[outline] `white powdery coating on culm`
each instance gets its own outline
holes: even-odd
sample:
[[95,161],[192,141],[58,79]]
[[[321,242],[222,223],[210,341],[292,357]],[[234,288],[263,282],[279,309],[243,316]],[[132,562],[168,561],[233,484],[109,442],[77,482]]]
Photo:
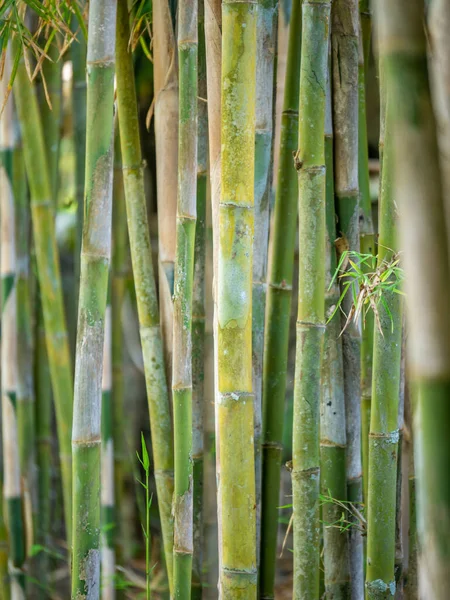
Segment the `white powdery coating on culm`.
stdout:
[[104,328],[104,340],[103,361],[102,384],[102,391],[110,391],[112,388],[112,315],[111,306],[107,305],[105,313]]
[[102,600],[114,600],[116,596],[115,591],[115,554],[114,549],[107,547],[103,541],[102,545],[101,556],[101,568],[102,590]]
[[114,506],[114,457],[113,440],[110,439],[102,443],[101,456],[101,502],[102,506]]

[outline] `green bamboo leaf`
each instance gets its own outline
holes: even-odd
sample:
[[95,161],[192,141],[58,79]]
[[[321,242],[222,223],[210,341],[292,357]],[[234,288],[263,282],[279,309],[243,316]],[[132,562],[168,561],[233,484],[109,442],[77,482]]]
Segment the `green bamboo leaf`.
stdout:
[[143,467],[146,473],[148,473],[150,461],[149,462],[149,457],[144,437],[143,433],[141,433],[142,456],[142,461]]

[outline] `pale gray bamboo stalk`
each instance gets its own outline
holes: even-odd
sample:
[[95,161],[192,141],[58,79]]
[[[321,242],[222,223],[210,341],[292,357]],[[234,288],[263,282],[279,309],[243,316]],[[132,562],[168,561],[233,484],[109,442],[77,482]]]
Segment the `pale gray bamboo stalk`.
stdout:
[[[334,0],[332,10],[332,59],[335,189],[339,219],[338,230],[351,250],[359,251],[359,199],[358,176],[358,49],[359,14],[357,0]],[[357,503],[362,501],[361,427],[360,386],[360,336],[357,324],[351,323],[342,334],[344,374],[344,391],[346,410],[347,452],[347,484],[348,500]],[[354,526],[350,531],[350,562],[351,594],[352,600],[363,599],[364,591],[363,558],[363,540],[358,529]],[[344,300],[343,307],[346,314],[350,312],[352,297],[349,293]]]

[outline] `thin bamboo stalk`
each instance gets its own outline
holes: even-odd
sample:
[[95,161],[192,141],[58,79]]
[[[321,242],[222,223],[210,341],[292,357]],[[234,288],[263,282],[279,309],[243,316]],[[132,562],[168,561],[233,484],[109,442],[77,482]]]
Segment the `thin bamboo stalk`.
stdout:
[[200,0],[198,7],[198,132],[197,159],[197,218],[195,234],[195,255],[193,289],[192,322],[192,363],[193,445],[192,449],[194,490],[193,501],[193,542],[194,546],[191,597],[202,598],[203,532],[204,422],[205,406],[204,388],[205,366],[205,277],[206,255],[206,212],[208,177],[207,172],[208,140],[208,127],[206,98],[207,94],[205,37],[204,24],[204,1]]
[[[4,504],[2,500],[0,503],[0,589],[1,599],[10,600],[10,588],[8,574],[8,540]],[[3,467],[3,445],[0,443],[0,498],[3,499],[4,468]],[[1,416],[1,410],[0,413],[0,422],[2,421]]]
[[102,376],[102,412],[101,419],[102,437],[101,460],[101,518],[103,530],[102,535],[101,561],[102,575],[102,600],[115,600],[115,550],[116,524],[114,494],[114,451],[113,428],[112,383],[112,314],[111,305],[108,298],[105,314],[105,321]]
[[388,101],[393,103],[393,127],[395,170],[395,197],[400,215],[399,222],[402,247],[404,251],[406,300],[409,311],[410,369],[412,383],[418,394],[418,421],[416,429],[416,466],[418,470],[418,528],[421,552],[420,563],[420,579],[424,582],[427,595],[437,600],[447,598],[450,584],[449,561],[450,488],[447,481],[450,468],[449,446],[445,443],[450,415],[449,409],[450,321],[446,299],[450,291],[447,234],[445,224],[445,206],[440,174],[436,127],[431,102],[427,64],[426,40],[423,25],[423,1],[400,1],[393,4],[382,1],[376,3],[379,34],[380,60],[385,67]]
[[261,520],[262,467],[262,414],[264,335],[267,283],[267,269],[269,226],[269,213],[272,183],[274,94],[270,92],[274,87],[275,58],[278,17],[278,3],[274,0],[263,0],[258,3],[257,28],[255,135],[255,190],[254,194],[255,220],[253,259],[252,322],[252,346],[255,431],[254,435],[255,449],[256,497],[256,532],[257,564],[260,559]]
[[[71,539],[71,513],[72,495],[71,454],[70,433],[72,425],[72,400],[73,394],[72,371],[62,295],[62,290],[58,252],[56,244],[52,196],[42,123],[40,118],[37,100],[33,85],[29,82],[23,59],[18,66],[15,80],[14,95],[21,127],[26,170],[31,194],[31,210],[42,305],[45,327],[46,343],[52,383],[56,412],[60,458],[63,483],[64,509],[67,538]],[[18,40],[14,39],[15,50],[19,49],[20,44]]]
[[143,167],[139,136],[139,127],[135,87],[129,83],[133,81],[132,57],[128,50],[129,34],[127,0],[119,0],[117,27],[117,96],[126,204],[132,263],[136,293],[150,420],[155,475],[166,563],[169,577],[169,585],[173,590],[172,563],[173,539],[173,520],[171,514],[174,462],[172,429],[162,341],[156,287],[154,278],[144,188]]
[[[334,127],[335,189],[339,219],[339,231],[351,250],[359,250],[359,201],[358,178],[358,7],[357,0],[337,0],[333,2],[332,19],[333,123]],[[342,334],[344,375],[344,392],[346,408],[347,452],[347,501],[358,503],[362,501],[360,374],[360,337],[357,325],[352,322]],[[364,590],[363,567],[363,541],[358,528],[354,527],[350,529],[350,564],[351,596],[352,600],[358,600],[363,597]],[[344,301],[344,311],[348,314],[350,310],[351,298],[350,293]]]
[[313,1],[302,4],[302,46],[299,107],[299,150],[296,156],[296,165],[298,172],[299,204],[299,280],[294,402],[292,483],[293,487],[294,577],[294,598],[298,600],[315,599],[319,597],[319,556],[320,552],[319,495],[320,474],[319,459],[319,417],[323,339],[324,334],[325,246],[326,174],[324,144],[329,35],[330,2]]
[[[323,363],[322,370],[322,390],[320,420],[320,428],[321,444],[320,449],[321,491],[324,496],[330,496],[336,500],[345,502],[347,498],[346,473],[346,440],[342,342],[340,335],[340,321],[339,314],[335,313],[325,330]],[[348,534],[331,525],[340,519],[342,510],[335,501],[323,503],[322,509],[324,556],[324,584],[327,597],[338,599],[349,598],[350,588]],[[334,195],[332,110],[331,101],[331,81],[329,77],[327,89],[327,108],[325,126],[326,196],[326,216],[327,234],[326,238],[325,313],[327,318],[332,314],[339,300],[339,286],[335,279],[331,285],[337,266],[337,260],[335,244],[336,230],[336,221]]]
[[105,313],[106,309],[111,243],[112,188],[113,162],[113,113],[115,58],[116,0],[99,0],[90,3],[87,60],[86,172],[83,235],[80,265],[81,269],[77,333],[77,345],[75,371],[74,413],[72,437],[73,459],[73,532],[72,599],[97,597],[100,584],[100,499],[101,447],[101,396]]
[[[395,552],[396,498],[397,460],[399,435],[398,426],[398,412],[402,339],[402,300],[400,295],[394,292],[384,292],[384,303],[379,305],[379,315],[381,330],[377,327],[374,332],[373,379],[371,418],[369,441],[368,521],[366,580],[367,599],[387,598],[395,594],[395,575],[394,570]],[[388,91],[386,114],[386,141],[384,152],[379,213],[378,269],[390,261],[397,249],[395,210],[393,187],[392,124],[392,100]]]
[[193,547],[193,481],[192,458],[192,304],[194,265],[197,191],[197,99],[198,9],[197,0],[181,0],[178,9],[179,112],[178,179],[176,250],[173,306],[173,359],[172,382],[174,425],[175,482],[174,501],[174,598],[181,599],[190,597]]
[[265,332],[263,383],[263,428],[262,457],[263,463],[261,548],[260,565],[260,595],[262,599],[274,598],[274,589],[276,565],[279,499],[287,367],[295,244],[297,221],[298,179],[292,157],[298,146],[298,117],[301,39],[301,0],[294,0],[292,7],[281,130],[278,180],[275,203],[269,278],[267,296],[267,324]]
[[[13,99],[9,97],[0,121],[0,191],[1,229],[1,258],[0,262],[2,297],[2,343],[1,348],[2,434],[4,475],[3,496],[1,500],[6,508],[6,520],[9,544],[9,569],[12,600],[25,599],[25,581],[23,567],[25,559],[24,528],[22,512],[21,481],[16,394],[17,394],[17,340],[16,265],[15,207],[13,193],[15,152],[17,144],[17,133],[14,129]],[[8,51],[6,58],[6,66],[0,88],[0,94],[5,97],[6,87],[11,71],[11,57]]]
[[222,21],[223,29],[222,62],[221,141],[222,146],[221,191],[218,215],[213,214],[219,222],[217,309],[217,399],[218,459],[220,464],[218,493],[220,561],[219,591],[222,599],[255,598],[257,589],[255,508],[254,417],[252,386],[252,269],[254,218],[254,154],[255,142],[256,42],[257,7],[254,1],[236,2],[226,0],[222,4]]
[[[359,44],[358,85],[358,181],[360,197],[361,216],[360,221],[360,251],[364,254],[373,254],[375,250],[375,241],[373,224],[368,163],[368,151],[366,105],[366,73],[370,50],[371,24],[371,14],[368,0],[359,0],[360,29]],[[363,476],[364,499],[367,503],[368,469],[368,455],[372,385],[373,340],[374,322],[373,311],[369,311],[363,324],[361,338],[361,421]]]
[[169,0],[164,0],[153,5],[153,47],[154,99],[156,159],[156,171],[158,214],[158,274],[162,337],[163,337],[166,362],[166,375],[169,380],[172,368],[173,316],[172,297],[173,293],[176,244],[177,168],[178,152],[178,76],[176,42]]

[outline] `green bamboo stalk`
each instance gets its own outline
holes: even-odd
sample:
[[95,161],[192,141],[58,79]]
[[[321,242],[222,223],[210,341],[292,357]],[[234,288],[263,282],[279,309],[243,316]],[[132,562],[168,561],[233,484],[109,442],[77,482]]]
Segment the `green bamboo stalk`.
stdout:
[[294,600],[318,599],[319,595],[319,556],[320,552],[319,497],[320,470],[319,463],[319,416],[323,338],[324,334],[325,244],[326,170],[325,166],[324,137],[328,64],[328,50],[329,22],[331,3],[319,1],[302,2],[302,46],[299,107],[299,150],[296,156],[299,192],[299,280],[294,402],[292,483],[293,487],[294,577]]
[[112,383],[112,312],[109,297],[108,299],[105,314],[104,344],[103,351],[101,424],[102,432],[101,465],[101,520],[103,529],[102,536],[101,561],[102,577],[102,600],[115,600],[115,553],[114,548],[116,533],[115,526],[116,522],[115,515],[114,490],[114,451],[113,428]]
[[204,1],[200,0],[198,8],[198,133],[197,158],[197,220],[195,234],[195,254],[192,309],[192,361],[193,443],[192,449],[194,490],[193,499],[193,541],[194,545],[191,598],[202,599],[203,536],[204,440],[204,420],[205,406],[204,387],[205,365],[205,277],[206,255],[206,211],[208,178],[207,174],[208,136],[207,105],[205,101],[207,96],[205,35],[204,28]]
[[197,0],[182,0],[178,6],[179,117],[178,174],[177,229],[173,309],[173,359],[172,386],[174,421],[175,482],[174,505],[174,597],[179,600],[190,597],[193,545],[193,482],[192,459],[192,312],[197,190],[197,103],[198,7]]
[[83,236],[80,266],[81,270],[77,333],[77,343],[75,375],[74,412],[72,437],[73,459],[73,531],[72,598],[77,599],[96,597],[100,584],[100,499],[101,447],[101,393],[105,312],[106,308],[111,241],[112,186],[113,164],[113,117],[115,54],[116,0],[94,0],[90,5],[87,62],[86,170]]
[[278,2],[274,0],[261,0],[258,4],[257,27],[255,133],[255,190],[254,194],[255,220],[253,259],[252,322],[252,352],[255,431],[254,435],[255,449],[256,497],[256,534],[257,564],[260,560],[262,473],[262,388],[264,348],[264,334],[267,282],[267,269],[269,226],[269,211],[272,188],[272,178],[274,95],[270,92],[274,87],[275,57],[278,14]]
[[45,87],[46,93],[41,89],[43,97],[41,101],[41,116],[43,128],[45,132],[45,139],[48,152],[47,156],[50,175],[50,182],[55,211],[56,210],[58,196],[57,192],[59,185],[59,170],[58,166],[59,162],[62,118],[62,66],[63,62],[60,58],[60,50],[58,44],[57,36],[55,35],[48,50],[48,59],[43,62],[42,69],[42,77]]
[[[366,84],[365,80],[370,50],[371,24],[371,14],[368,0],[359,0],[360,27],[358,75],[358,183],[359,187],[361,215],[360,222],[360,251],[364,254],[373,254],[375,250],[375,243],[370,192],[370,182],[368,164],[368,151],[366,105]],[[372,311],[369,311],[363,324],[361,339],[361,425],[364,499],[367,503],[368,469],[368,455],[372,377],[374,316]]]
[[[10,600],[10,589],[8,575],[8,538],[3,500],[0,503],[0,589],[1,599]],[[3,465],[3,451],[2,444],[0,444],[0,498],[3,499],[4,470]],[[0,410],[0,424],[1,422],[1,412]]]
[[446,298],[450,291],[449,277],[448,244],[445,223],[444,194],[442,190],[435,122],[431,102],[427,64],[427,48],[423,24],[423,1],[400,1],[394,3],[376,2],[379,31],[380,62],[385,66],[388,101],[392,102],[395,176],[395,198],[400,214],[401,247],[404,251],[406,297],[409,311],[410,370],[412,383],[418,394],[418,425],[416,429],[417,448],[416,463],[418,469],[418,528],[421,552],[420,577],[430,598],[441,600],[447,597],[450,584],[449,557],[450,490],[447,475],[450,471],[450,451],[446,442],[450,411],[449,401],[450,323]]
[[172,572],[173,526],[171,511],[173,488],[173,474],[174,462],[168,389],[165,374],[165,367],[156,288],[153,271],[145,197],[142,156],[140,146],[138,117],[135,87],[129,83],[133,81],[132,57],[128,50],[129,34],[127,0],[120,0],[118,5],[117,54],[117,93],[126,205],[133,271],[137,302],[150,420],[155,475],[165,555],[171,591],[173,581]]
[[[64,507],[67,538],[71,539],[71,490],[72,486],[70,433],[72,425],[72,372],[62,296],[62,291],[58,252],[55,238],[54,215],[48,165],[46,155],[43,129],[36,96],[33,86],[28,79],[23,57],[17,69],[14,91],[14,95],[21,127],[26,170],[31,194],[31,210],[42,305],[45,327],[46,341],[56,412],[60,458],[63,483]],[[13,39],[15,51],[20,49],[20,41]]]
[[301,34],[301,0],[294,0],[292,7],[281,129],[278,180],[275,203],[267,300],[267,322],[265,337],[263,381],[263,429],[262,456],[263,464],[260,575],[260,599],[273,599],[275,579],[282,448],[289,336],[295,244],[297,221],[298,179],[292,157],[298,146],[298,118]]
[[[339,219],[338,230],[351,250],[359,250],[359,211],[358,167],[358,0],[337,0],[333,2],[332,49],[333,103],[335,190]],[[346,410],[347,452],[346,456],[347,468],[347,500],[358,503],[362,501],[360,374],[360,337],[357,325],[351,322],[342,335],[344,375],[344,391]],[[355,600],[362,597],[364,587],[363,568],[363,542],[358,528],[354,527],[350,531],[350,563],[351,597]],[[350,312],[351,293],[344,300],[343,307],[346,314]]]
[[114,468],[115,478],[114,482],[116,511],[117,517],[115,524],[115,550],[118,561],[125,564],[131,559],[132,529],[129,525],[126,511],[127,477],[130,472],[127,441],[123,431],[123,425],[125,418],[124,357],[124,342],[122,314],[128,276],[127,228],[119,129],[117,120],[116,127],[114,153],[113,209],[112,222],[112,251],[111,274],[112,344],[112,385],[113,419]]
[[254,179],[256,56],[257,5],[254,1],[236,2],[227,0],[222,3],[222,62],[221,141],[222,145],[221,174],[221,193],[218,215],[213,214],[219,222],[217,305],[217,383],[216,410],[219,471],[218,510],[220,516],[219,525],[219,547],[220,565],[219,592],[222,599],[256,599],[257,583],[255,511],[254,419],[252,385],[252,269],[254,218]]
[[[20,600],[25,597],[25,582],[23,570],[25,559],[25,547],[24,526],[22,513],[21,480],[18,428],[17,403],[17,359],[18,353],[17,340],[16,269],[15,207],[14,198],[14,161],[17,144],[17,134],[14,127],[13,99],[9,97],[0,120],[0,199],[1,221],[1,259],[0,263],[2,296],[2,344],[1,349],[2,435],[4,475],[3,496],[1,500],[5,505],[9,545],[9,570],[12,600]],[[11,71],[11,57],[8,51],[6,58],[6,66],[0,88],[0,94],[5,97],[6,87]]]
[[[398,440],[399,440],[398,415],[402,337],[402,299],[398,293],[384,291],[384,303],[379,305],[379,315],[381,330],[377,327],[374,332],[372,404],[369,443],[368,522],[366,580],[367,599],[389,598],[395,594],[394,562],[395,558],[396,492]],[[391,145],[393,139],[391,98],[388,91],[386,114],[386,140],[383,163],[379,213],[378,268],[382,267],[393,258],[397,249],[395,212],[395,201],[393,193],[393,160]]]
[[[342,345],[339,314],[336,312],[326,327],[325,331],[322,373],[322,391],[320,417],[320,469],[322,494],[342,502],[347,500],[346,477],[346,437]],[[334,502],[325,502],[322,507],[324,557],[324,584],[327,597],[336,599],[347,599],[350,595],[349,553],[347,532],[342,532],[337,528],[330,525],[340,520],[342,509]],[[327,319],[332,314],[339,300],[339,286],[334,277],[337,266],[336,250],[334,243],[336,235],[336,223],[334,193],[332,110],[331,101],[331,80],[329,79],[327,89],[327,107],[325,126],[326,200],[326,216],[327,234],[326,238],[325,313]]]

